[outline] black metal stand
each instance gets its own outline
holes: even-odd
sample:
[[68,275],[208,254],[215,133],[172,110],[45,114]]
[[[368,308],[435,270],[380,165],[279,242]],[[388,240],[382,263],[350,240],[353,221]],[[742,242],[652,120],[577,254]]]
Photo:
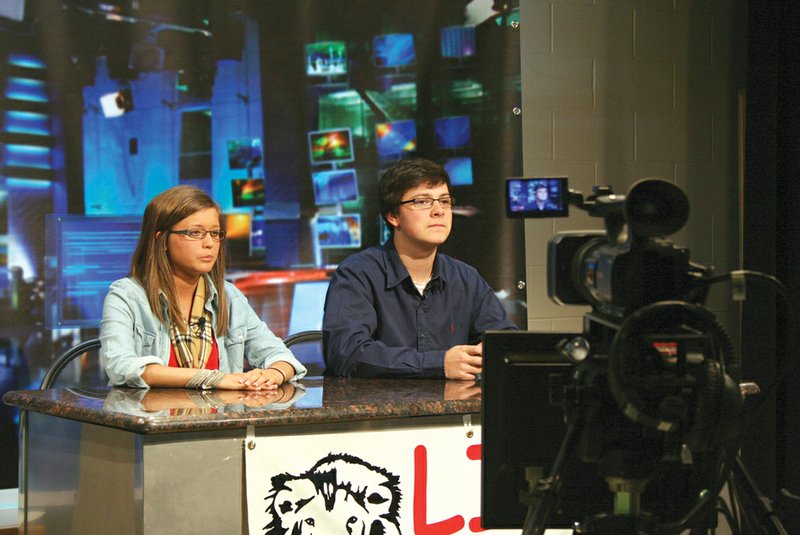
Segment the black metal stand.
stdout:
[[[582,422],[577,409],[569,421],[567,431],[550,475],[546,478],[540,479],[530,491],[524,494],[521,501],[529,506],[523,526],[522,535],[543,535],[550,517],[559,500],[562,487],[561,474],[569,455],[573,452]],[[790,535],[772,504],[772,500],[765,496],[738,454],[731,470],[729,488],[732,500],[737,500],[750,520],[759,525],[735,526],[733,533],[755,535],[757,528],[762,535]],[[602,514],[581,520],[580,534],[607,535],[679,533],[687,529],[693,534],[707,532],[707,526],[698,530],[692,527],[692,519],[696,520],[698,511],[707,505],[710,497],[705,498],[679,522],[668,525],[657,526],[654,518],[636,511],[632,514]],[[738,523],[738,519],[727,514],[728,523]]]
[[[766,497],[744,464],[740,456],[737,455],[736,461],[733,466],[731,479],[732,483],[730,486],[732,492],[740,493],[745,490],[748,494],[748,499],[747,503],[752,507],[758,507],[757,517],[765,534],[766,533],[777,535],[789,535],[778,514],[773,507],[770,499]],[[739,485],[740,481],[745,485]],[[734,500],[734,495],[730,497]]]
[[559,498],[561,483],[560,476],[568,455],[573,452],[575,443],[579,435],[578,431],[582,424],[579,410],[574,410],[568,421],[566,433],[552,468],[550,476],[539,481],[533,489],[528,493],[523,502],[529,505],[527,514],[523,526],[523,535],[542,535],[546,528],[546,524]]

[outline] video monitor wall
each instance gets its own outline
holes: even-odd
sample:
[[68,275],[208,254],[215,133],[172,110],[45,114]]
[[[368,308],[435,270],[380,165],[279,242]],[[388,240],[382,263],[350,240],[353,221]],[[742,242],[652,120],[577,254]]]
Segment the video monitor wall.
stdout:
[[[375,190],[380,171],[400,159],[417,156],[429,158],[443,164],[460,201],[475,204],[487,196],[479,194],[481,166],[476,166],[476,154],[488,153],[484,115],[487,99],[494,98],[487,93],[486,80],[495,83],[497,77],[485,78],[479,71],[484,68],[479,60],[480,46],[485,45],[475,24],[453,18],[454,24],[432,29],[418,27],[412,30],[405,24],[388,24],[367,39],[346,39],[347,33],[320,33],[331,40],[305,42],[306,58],[307,108],[311,112],[307,130],[310,185],[316,217],[342,216],[342,203],[363,202],[361,206],[345,205],[345,212],[357,212],[362,217],[359,226],[364,245],[384,242],[387,234],[374,211]],[[322,263],[336,263],[347,255],[325,253],[335,247],[312,231],[315,250],[323,249]],[[330,58],[342,59],[347,65],[334,76],[319,76],[331,70],[308,66],[331,64]],[[431,75],[432,83],[419,84]],[[421,105],[421,98],[432,99]],[[496,112],[488,120],[496,121]],[[505,80],[502,89],[510,87]]]
[[[275,156],[301,162],[281,164],[282,169],[297,173],[301,221],[299,238],[312,252],[304,258],[317,267],[336,265],[357,249],[385,242],[389,235],[379,216],[377,184],[382,170],[405,158],[424,157],[442,164],[449,176],[458,202],[452,234],[442,250],[449,253],[475,248],[465,236],[486,230],[498,218],[504,217],[502,197],[494,191],[508,174],[503,170],[518,164],[513,156],[520,154],[514,138],[520,128],[507,103],[515,102],[520,83],[518,72],[506,72],[517,67],[504,45],[515,47],[518,34],[504,28],[507,22],[519,19],[514,7],[499,17],[477,20],[460,8],[435,19],[447,24],[414,19],[411,15],[399,16],[395,6],[381,1],[359,5],[359,17],[381,21],[380,25],[364,25],[346,17],[339,23],[331,17],[344,3],[325,3],[326,8],[293,9],[294,14],[302,13],[314,32],[286,32],[286,42],[302,47],[303,53],[288,53],[266,60],[264,75],[288,82],[299,95],[275,95],[270,107],[280,110],[284,105],[297,116],[296,132],[288,138],[301,141],[297,155],[266,152],[265,160],[272,164]],[[494,262],[477,252],[469,252],[464,260],[477,264]],[[285,124],[274,125],[270,139],[287,135]],[[268,200],[272,202],[269,169],[265,169]],[[352,224],[346,232],[342,220],[349,217]],[[278,121],[291,114],[271,113]],[[338,62],[345,66],[336,70],[329,66]],[[320,43],[340,43],[335,46],[320,46]]]

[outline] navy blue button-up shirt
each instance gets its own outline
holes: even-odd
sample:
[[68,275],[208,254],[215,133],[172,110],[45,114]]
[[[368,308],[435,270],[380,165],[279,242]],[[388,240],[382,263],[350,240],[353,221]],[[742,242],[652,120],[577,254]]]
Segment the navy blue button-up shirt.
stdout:
[[323,325],[323,339],[327,374],[348,377],[394,377],[399,376],[444,377],[444,354],[452,346],[478,343],[482,334],[488,330],[516,329],[493,290],[473,267],[441,253],[436,254],[432,276],[422,295],[417,291],[390,238],[384,246],[370,248],[347,258],[340,264],[333,277],[326,298]]

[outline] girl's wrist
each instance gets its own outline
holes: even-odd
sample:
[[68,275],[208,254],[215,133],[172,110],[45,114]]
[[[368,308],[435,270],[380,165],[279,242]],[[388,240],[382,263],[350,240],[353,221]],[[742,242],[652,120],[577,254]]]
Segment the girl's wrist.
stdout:
[[266,369],[271,370],[278,372],[281,376],[281,380],[279,384],[286,382],[287,378],[285,373],[277,367],[272,366]]

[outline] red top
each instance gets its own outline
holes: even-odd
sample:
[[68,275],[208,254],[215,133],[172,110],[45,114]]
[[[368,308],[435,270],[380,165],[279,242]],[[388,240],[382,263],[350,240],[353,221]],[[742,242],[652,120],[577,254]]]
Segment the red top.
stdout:
[[[205,368],[208,369],[215,370],[219,369],[219,365],[218,346],[215,338],[213,338],[212,346],[210,354]],[[167,364],[171,367],[179,367],[177,362],[177,358],[174,347],[172,344],[170,353],[169,364]]]

